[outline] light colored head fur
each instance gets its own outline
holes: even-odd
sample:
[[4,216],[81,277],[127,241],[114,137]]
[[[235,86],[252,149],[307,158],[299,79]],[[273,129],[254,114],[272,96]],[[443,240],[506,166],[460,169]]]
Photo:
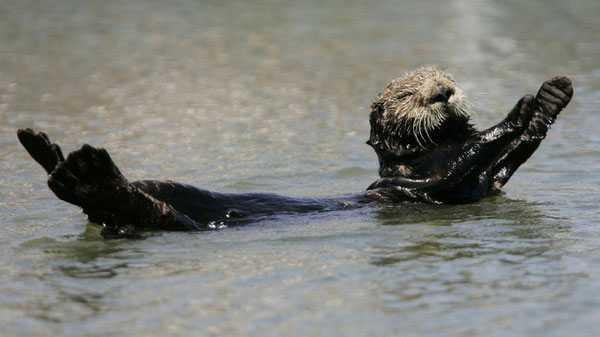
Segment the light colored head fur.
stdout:
[[[420,147],[425,148],[424,144],[433,143],[430,133],[440,127],[444,121],[453,115],[457,117],[469,117],[467,104],[463,92],[456,84],[452,76],[447,72],[431,68],[421,68],[407,74],[403,77],[393,80],[376,99],[371,106],[373,110],[371,118],[373,123],[373,115],[378,108],[377,121],[388,132],[400,133],[404,137],[412,137]],[[446,101],[433,99],[437,91],[443,87],[451,89],[451,95]]]

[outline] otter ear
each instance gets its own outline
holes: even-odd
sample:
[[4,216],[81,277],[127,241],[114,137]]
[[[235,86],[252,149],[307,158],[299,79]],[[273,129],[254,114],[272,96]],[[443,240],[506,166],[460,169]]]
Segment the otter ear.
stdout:
[[369,141],[368,139],[366,143],[372,147],[377,150],[380,146],[381,140],[380,136],[383,129],[382,120],[384,109],[382,102],[374,102],[371,106],[371,111],[369,120],[371,128]]

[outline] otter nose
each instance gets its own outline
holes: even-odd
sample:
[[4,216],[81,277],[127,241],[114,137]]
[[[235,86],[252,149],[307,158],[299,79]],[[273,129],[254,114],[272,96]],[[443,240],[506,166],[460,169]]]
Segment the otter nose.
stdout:
[[430,103],[444,102],[448,102],[449,98],[454,94],[454,90],[451,88],[443,85],[438,87],[438,88],[433,94],[430,100],[432,102]]

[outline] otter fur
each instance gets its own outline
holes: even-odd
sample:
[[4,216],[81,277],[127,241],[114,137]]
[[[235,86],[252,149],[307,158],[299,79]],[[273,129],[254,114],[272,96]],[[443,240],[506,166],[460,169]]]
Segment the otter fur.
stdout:
[[16,135],[29,154],[48,172],[48,185],[58,198],[81,207],[91,221],[104,225],[102,235],[106,238],[131,237],[144,230],[205,230],[247,222],[269,214],[314,212],[359,207],[365,204],[399,202],[421,202],[454,204],[472,202],[499,192],[519,166],[527,160],[545,137],[549,128],[559,113],[569,102],[573,93],[571,82],[567,77],[555,77],[543,83],[536,95],[524,95],[500,123],[483,131],[476,130],[470,122],[470,110],[463,93],[449,73],[433,68],[421,68],[392,81],[371,105],[370,122],[371,130],[368,142],[378,156],[380,178],[371,184],[366,191],[347,196],[328,198],[295,198],[266,193],[228,194],[214,192],[171,181],[146,180],[129,182],[121,173],[106,151],[86,144],[80,149],[69,154],[65,159],[59,146],[51,142],[46,134],[28,129],[19,129]]

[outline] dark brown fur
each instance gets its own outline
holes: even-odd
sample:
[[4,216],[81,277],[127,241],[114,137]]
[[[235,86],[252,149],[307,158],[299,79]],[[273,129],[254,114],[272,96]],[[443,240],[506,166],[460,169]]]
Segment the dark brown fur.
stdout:
[[48,173],[48,186],[59,198],[82,208],[91,221],[105,225],[103,235],[108,238],[133,237],[138,230],[204,230],[255,220],[260,216],[278,213],[298,213],[350,208],[374,202],[397,202],[408,201],[442,203],[460,203],[471,202],[499,191],[515,171],[537,148],[558,114],[569,102],[573,92],[570,80],[565,77],[556,77],[545,82],[535,96],[527,95],[522,98],[502,122],[484,131],[476,131],[469,122],[468,110],[462,92],[448,73],[428,68],[421,69],[391,83],[374,101],[370,118],[371,132],[368,144],[373,147],[379,159],[381,178],[373,183],[366,191],[355,195],[333,198],[295,198],[263,193],[235,194],[217,193],[170,181],[158,181],[150,180],[129,182],[121,173],[105,150],[86,145],[64,158],[58,145],[52,143],[44,133],[26,129],[17,130],[18,138],[29,153]]

